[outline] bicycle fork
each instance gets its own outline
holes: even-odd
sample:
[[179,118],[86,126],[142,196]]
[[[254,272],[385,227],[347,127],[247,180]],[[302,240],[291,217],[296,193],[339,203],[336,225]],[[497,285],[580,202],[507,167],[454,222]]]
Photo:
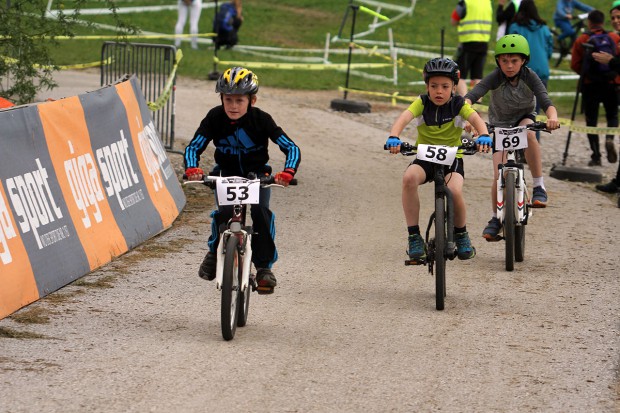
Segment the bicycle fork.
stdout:
[[530,215],[527,194],[527,189],[524,177],[523,165],[507,166],[501,164],[498,165],[499,173],[497,183],[497,202],[496,206],[497,216],[500,222],[504,222],[504,208],[505,204],[504,197],[504,190],[506,186],[506,176],[508,171],[514,171],[516,177],[515,184],[516,210],[517,216],[515,217],[517,224],[527,224],[527,221]]
[[[235,205],[233,216],[228,223],[226,230],[221,233],[216,253],[218,257],[216,267],[216,288],[221,291],[223,276],[224,259],[226,252],[226,247],[228,239],[232,236],[237,237],[239,241],[237,247],[242,258],[242,276],[240,288],[240,292],[245,292],[250,284],[250,278],[252,253],[251,240],[253,232],[252,227],[242,227],[242,218],[245,214],[241,205]],[[254,291],[254,284],[252,286]]]

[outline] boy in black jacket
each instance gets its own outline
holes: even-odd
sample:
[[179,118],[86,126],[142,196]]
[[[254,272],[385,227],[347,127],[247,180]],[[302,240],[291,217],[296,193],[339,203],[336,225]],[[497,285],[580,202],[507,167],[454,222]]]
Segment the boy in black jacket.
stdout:
[[[246,176],[252,172],[258,175],[270,174],[268,147],[269,140],[273,141],[286,156],[285,164],[283,170],[275,175],[275,183],[287,186],[293,178],[299,166],[300,160],[300,151],[298,147],[274,121],[269,114],[255,107],[258,89],[258,78],[252,71],[241,67],[233,67],[222,74],[217,82],[216,92],[220,93],[222,104],[210,110],[199,126],[193,138],[185,150],[184,158],[187,180],[201,180],[204,173],[199,166],[200,156],[211,141],[215,146],[215,166],[210,174],[225,176]],[[270,189],[261,187],[260,204],[251,205],[251,216],[255,233],[252,238],[253,262],[257,270],[258,291],[264,293],[272,293],[277,281],[271,269],[278,256],[274,241],[275,235],[274,215],[269,208]],[[209,280],[214,279],[217,259],[216,251],[219,240],[219,225],[228,221],[230,214],[223,208],[212,212],[211,236],[208,241],[209,250],[199,270],[199,277]]]

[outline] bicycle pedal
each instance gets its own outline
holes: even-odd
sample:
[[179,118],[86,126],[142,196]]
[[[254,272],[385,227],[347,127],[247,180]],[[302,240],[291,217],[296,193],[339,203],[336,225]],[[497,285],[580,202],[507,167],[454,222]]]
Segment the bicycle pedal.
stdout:
[[426,264],[426,260],[412,259],[408,260],[405,260],[405,264],[406,266],[413,265],[424,265]]
[[265,295],[272,294],[274,291],[274,287],[266,286],[258,286],[257,285],[256,290],[259,295]]

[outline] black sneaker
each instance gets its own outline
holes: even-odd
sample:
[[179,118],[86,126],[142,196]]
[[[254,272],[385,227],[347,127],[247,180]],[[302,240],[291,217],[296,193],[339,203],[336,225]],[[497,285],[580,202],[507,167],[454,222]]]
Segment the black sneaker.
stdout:
[[600,158],[596,159],[592,159],[588,162],[588,166],[602,166],[602,163]]
[[209,251],[206,255],[199,269],[199,277],[206,280],[210,281],[215,279],[216,273],[217,255]]
[[273,273],[270,269],[266,268],[258,268],[256,276],[257,290],[258,294],[272,294],[276,285],[277,285],[277,281]]
[[502,227],[502,223],[500,221],[497,217],[492,217],[483,231],[482,236],[489,242],[493,242],[500,241],[501,237],[499,233]]
[[616,193],[620,192],[620,187],[616,184],[615,180],[613,180],[606,184],[604,184],[596,185],[596,189],[603,192],[608,193]]
[[609,163],[616,163],[618,159],[618,155],[616,151],[613,139],[607,139],[605,145],[606,150],[607,154],[607,158]]

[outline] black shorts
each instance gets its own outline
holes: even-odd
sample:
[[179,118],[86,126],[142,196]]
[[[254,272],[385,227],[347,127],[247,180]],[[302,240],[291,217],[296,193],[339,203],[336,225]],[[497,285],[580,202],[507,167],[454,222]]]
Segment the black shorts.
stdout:
[[[430,162],[416,159],[409,165],[415,164],[420,166],[425,171],[426,177],[424,183],[432,182],[434,178],[434,170],[433,168],[435,164]],[[452,165],[448,166],[444,164],[444,174],[447,175],[450,173],[456,172],[465,178],[464,169],[464,163],[462,158],[456,158]]]
[[472,42],[459,45],[456,61],[459,67],[461,79],[482,79],[483,75],[484,67],[488,50],[488,43],[480,42]]

